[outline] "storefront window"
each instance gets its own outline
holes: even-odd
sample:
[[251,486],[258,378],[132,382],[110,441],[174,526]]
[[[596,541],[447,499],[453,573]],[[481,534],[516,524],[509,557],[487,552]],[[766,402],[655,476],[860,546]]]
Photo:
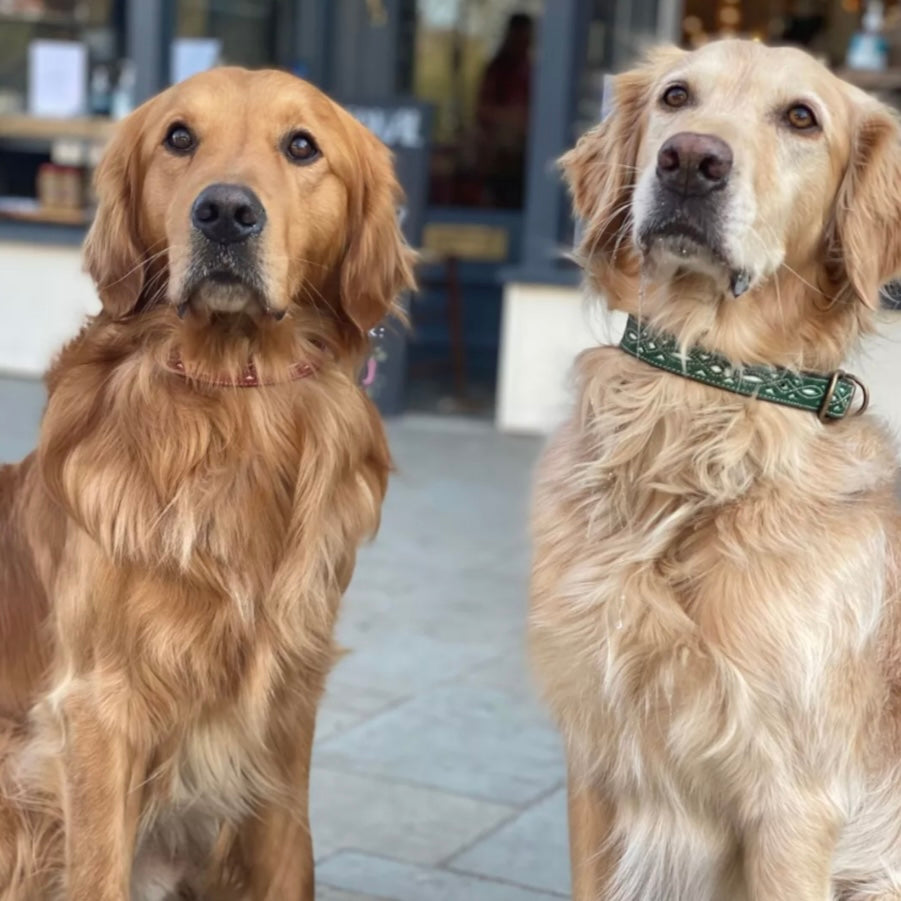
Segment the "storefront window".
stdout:
[[97,152],[107,138],[111,114],[115,111],[127,112],[131,107],[133,70],[126,61],[126,0],[0,0],[0,220],[10,219],[32,222],[82,226],[88,221],[90,204],[89,173]]
[[[583,8],[584,28],[574,46],[575,64],[575,105],[571,130],[567,137],[567,146],[573,146],[582,134],[597,123],[606,112],[606,105],[612,102],[612,76],[630,66],[652,45],[659,42],[661,37],[658,25],[661,3],[656,0],[641,0],[628,4],[610,0],[588,0]],[[570,246],[577,241],[576,224],[570,215],[568,206],[561,226],[560,241],[563,246]]]
[[[39,112],[42,108],[53,109],[55,103],[62,111],[68,102],[72,112],[91,113],[90,80],[93,68],[103,66],[106,70],[101,77],[111,80],[116,74],[109,71],[124,55],[124,0],[0,0],[0,114]],[[52,67],[58,59],[63,71],[82,74],[83,85],[72,86],[67,98],[60,90],[56,97],[50,96],[53,86],[44,86],[43,97],[29,96],[29,61],[31,57],[31,83],[38,77],[34,67]],[[40,61],[35,60],[36,42],[51,42],[40,55]]]
[[[861,18],[868,4],[865,0],[769,0],[765,3],[754,0],[684,0],[682,26],[682,42],[689,47],[697,47],[714,38],[735,36],[750,37],[776,44],[788,44],[804,48],[833,66],[844,66],[851,37],[861,28]],[[890,33],[897,32],[901,16],[897,1],[882,4],[885,10],[885,30]]]
[[[285,55],[282,41],[290,38],[290,14],[294,4],[286,0],[178,0],[175,31],[176,39],[175,56],[177,56],[179,42],[192,41],[197,58],[202,62],[204,42],[216,56],[222,63],[256,67],[269,66],[280,62]],[[188,45],[185,57],[190,60],[192,46]]]
[[525,156],[532,91],[532,62],[538,18],[545,4],[539,0],[419,0],[414,79],[415,94],[435,105],[434,150],[431,169],[430,199],[433,204],[490,208],[517,209],[522,206],[525,177]]

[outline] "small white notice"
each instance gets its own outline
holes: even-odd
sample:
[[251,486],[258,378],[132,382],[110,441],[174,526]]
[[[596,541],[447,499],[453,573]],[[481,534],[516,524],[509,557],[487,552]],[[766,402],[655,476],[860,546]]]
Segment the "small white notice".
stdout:
[[221,50],[221,41],[211,38],[178,38],[172,41],[171,49],[170,80],[172,84],[178,83],[198,73],[214,67],[219,62]]
[[86,104],[88,59],[86,46],[78,42],[46,40],[34,40],[29,46],[28,87],[28,111],[32,116],[55,117],[71,117],[81,115],[85,112]]

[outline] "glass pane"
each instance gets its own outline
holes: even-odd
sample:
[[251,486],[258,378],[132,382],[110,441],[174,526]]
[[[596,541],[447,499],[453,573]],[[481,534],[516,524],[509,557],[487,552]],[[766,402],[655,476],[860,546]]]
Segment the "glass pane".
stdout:
[[[28,64],[29,46],[36,40],[76,41],[87,46],[89,67],[113,65],[124,53],[124,0],[0,0],[0,114],[25,111],[28,85]],[[90,75],[85,71],[86,81]]]
[[253,67],[271,66],[279,62],[279,43],[280,25],[287,19],[290,3],[285,0],[178,0],[175,35],[181,38],[213,38],[220,42],[220,62]]
[[88,184],[93,150],[105,140],[110,111],[129,106],[130,86],[128,69],[122,65],[125,52],[125,0],[0,0],[0,218],[77,225],[87,224],[90,199]]
[[431,203],[500,208],[518,208],[522,205],[529,112],[532,92],[532,62],[536,19],[545,5],[542,0],[419,0],[414,79],[415,95],[434,104],[436,110],[430,196]]
[[[864,0],[735,0],[685,0],[682,10],[681,39],[685,47],[696,48],[713,39],[733,36],[754,38],[775,44],[787,44],[802,47],[833,67],[842,67],[845,63],[852,36],[862,28],[862,14],[869,4]],[[901,4],[896,0],[885,0],[883,32],[888,40],[890,48],[890,69],[895,70],[901,60]]]

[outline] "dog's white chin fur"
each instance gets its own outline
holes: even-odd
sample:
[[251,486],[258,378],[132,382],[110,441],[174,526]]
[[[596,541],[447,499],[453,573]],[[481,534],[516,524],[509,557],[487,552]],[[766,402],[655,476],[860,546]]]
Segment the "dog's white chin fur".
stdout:
[[192,294],[192,305],[199,309],[203,309],[213,313],[234,314],[243,312],[260,307],[260,300],[256,292],[246,285],[239,283],[225,283],[209,281],[203,281]]
[[668,236],[664,238],[652,238],[644,251],[642,266],[644,272],[654,281],[671,282],[685,272],[710,279],[712,292],[717,294],[729,291],[732,270],[727,262],[715,255],[713,251],[687,238]]

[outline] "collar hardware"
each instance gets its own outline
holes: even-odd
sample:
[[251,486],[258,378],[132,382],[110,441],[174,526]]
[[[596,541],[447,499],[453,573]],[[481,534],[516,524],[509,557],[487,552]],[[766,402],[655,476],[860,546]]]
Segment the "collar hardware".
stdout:
[[800,372],[782,367],[759,365],[736,366],[726,357],[698,346],[681,349],[674,335],[654,330],[630,314],[620,345],[621,350],[650,365],[687,378],[740,395],[812,412],[824,423],[843,419],[850,413],[858,388],[862,397],[859,405],[852,415],[861,415],[869,406],[869,391],[857,376],[840,369],[830,374]]

